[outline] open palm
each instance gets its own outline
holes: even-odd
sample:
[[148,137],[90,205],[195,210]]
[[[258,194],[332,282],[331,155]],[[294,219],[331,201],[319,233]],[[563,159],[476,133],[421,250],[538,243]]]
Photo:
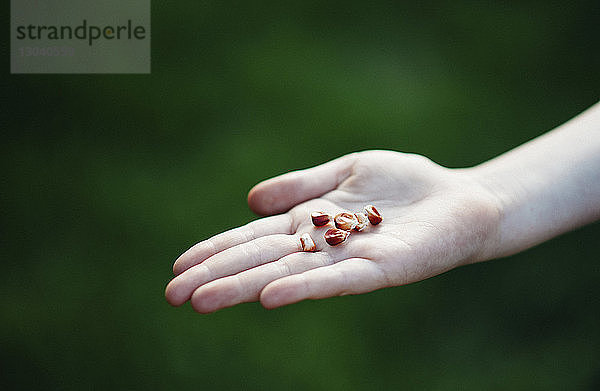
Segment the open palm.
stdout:
[[[180,305],[189,300],[196,311],[206,313],[244,302],[259,301],[267,308],[273,308],[307,299],[316,299],[348,294],[358,294],[385,287],[402,285],[431,277],[460,265],[484,258],[487,251],[494,246],[499,215],[496,198],[482,186],[468,170],[455,170],[444,168],[421,156],[387,151],[368,151],[348,155],[314,168],[288,173],[258,184],[249,194],[249,204],[258,214],[273,215],[220,234],[197,244],[180,256],[174,266],[175,278],[167,285],[166,298],[172,305]],[[323,236],[328,227],[314,227],[309,216],[312,211],[324,211],[330,214],[361,211],[365,204],[375,204],[383,216],[383,222],[377,226],[369,225],[363,232],[353,232],[345,242],[336,246],[327,245]],[[299,238],[302,233],[309,233],[315,242],[317,252],[302,252]]]

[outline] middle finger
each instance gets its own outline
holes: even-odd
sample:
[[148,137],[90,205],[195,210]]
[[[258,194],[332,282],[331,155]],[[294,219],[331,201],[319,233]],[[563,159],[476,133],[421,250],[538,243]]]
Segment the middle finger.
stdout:
[[189,300],[194,290],[200,286],[216,279],[231,275],[281,258],[289,254],[302,250],[298,235],[277,234],[261,237],[253,240],[230,248],[213,255],[201,263],[192,267],[173,279],[166,288],[166,298],[173,305],[178,306]]

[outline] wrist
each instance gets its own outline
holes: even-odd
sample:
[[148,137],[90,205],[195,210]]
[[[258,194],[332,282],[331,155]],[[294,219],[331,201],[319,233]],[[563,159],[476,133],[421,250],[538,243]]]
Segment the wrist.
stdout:
[[481,245],[478,252],[466,263],[475,263],[489,260],[504,256],[504,245],[503,228],[506,218],[507,211],[510,206],[502,187],[490,177],[488,173],[479,166],[469,168],[456,170],[467,179],[470,184],[468,192],[478,200],[484,206],[478,214],[483,223],[482,226],[486,227],[483,235],[481,235]]
[[479,183],[488,190],[496,200],[500,214],[496,249],[489,254],[490,258],[506,256],[522,251],[575,228],[600,219],[600,183],[597,179],[600,166],[600,105],[596,105],[580,115],[555,129],[489,161],[468,170]]

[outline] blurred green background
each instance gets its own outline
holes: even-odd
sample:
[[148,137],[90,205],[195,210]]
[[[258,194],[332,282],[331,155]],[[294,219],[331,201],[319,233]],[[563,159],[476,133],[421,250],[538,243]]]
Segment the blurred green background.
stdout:
[[172,309],[162,297],[175,258],[191,244],[255,218],[245,203],[247,190],[258,181],[287,171],[312,166],[355,150],[378,148],[420,153],[447,167],[468,167],[493,157],[555,127],[598,101],[600,81],[599,5],[597,1],[427,2],[418,5],[379,1],[225,2],[207,1],[154,2],[152,10],[152,75],[9,75],[5,65],[2,158],[2,268],[0,290],[0,389],[263,389],[281,388],[349,390],[385,389],[472,390],[489,389],[549,390],[600,389],[600,224],[589,226],[507,259],[465,267],[410,286],[382,290],[369,294],[302,303],[268,312],[255,302],[202,316],[187,306]]

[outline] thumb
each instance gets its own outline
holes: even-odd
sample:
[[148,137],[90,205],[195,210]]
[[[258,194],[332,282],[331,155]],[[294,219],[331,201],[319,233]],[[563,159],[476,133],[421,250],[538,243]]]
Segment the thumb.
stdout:
[[252,188],[248,195],[248,204],[253,211],[260,215],[271,215],[285,212],[300,203],[320,196],[334,189],[349,176],[356,158],[356,154],[349,154],[321,165],[307,169],[291,172],[263,181]]

